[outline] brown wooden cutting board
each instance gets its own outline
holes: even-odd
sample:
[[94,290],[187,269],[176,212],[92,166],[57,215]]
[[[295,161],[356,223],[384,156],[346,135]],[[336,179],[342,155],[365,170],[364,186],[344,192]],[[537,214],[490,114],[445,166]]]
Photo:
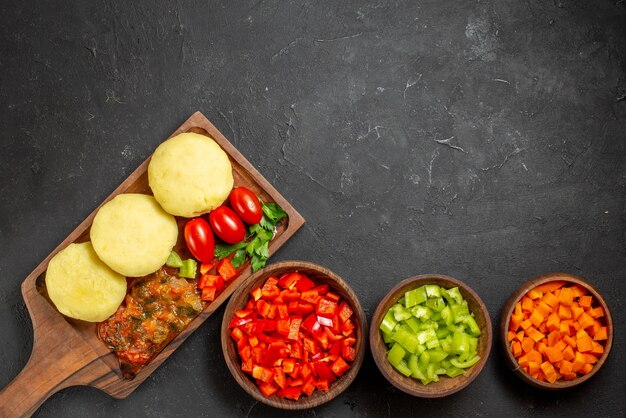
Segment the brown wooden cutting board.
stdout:
[[[56,248],[47,256],[22,283],[22,293],[33,323],[34,339],[32,354],[26,366],[14,380],[0,392],[0,416],[31,416],[45,400],[58,391],[70,386],[85,385],[100,389],[117,399],[126,397],[172,354],[174,350],[214,312],[252,272],[248,262],[244,265],[239,276],[199,315],[147,365],[131,380],[124,379],[121,374],[118,359],[96,335],[96,324],[70,319],[60,314],[47,297],[44,278],[48,263],[52,257],[71,243],[89,240],[90,227],[98,208],[120,193],[137,193],[152,194],[148,184],[147,172],[150,156]],[[202,113],[196,112],[171,135],[194,132],[210,136],[225,150],[231,160],[235,185],[249,188],[264,200],[277,202],[288,215],[277,227],[277,232],[269,247],[270,255],[276,252],[304,223],[304,219],[285,199],[207,119]],[[182,227],[187,219],[177,218],[179,229],[179,240],[175,249],[184,258],[190,257],[184,242]]]

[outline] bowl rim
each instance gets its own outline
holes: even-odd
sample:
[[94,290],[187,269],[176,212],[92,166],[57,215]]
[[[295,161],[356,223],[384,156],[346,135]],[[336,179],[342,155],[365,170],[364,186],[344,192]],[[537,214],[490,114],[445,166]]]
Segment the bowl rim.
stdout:
[[[231,374],[240,387],[256,400],[267,405],[284,410],[302,410],[316,407],[332,400],[346,390],[358,375],[364,359],[368,341],[367,330],[367,318],[357,295],[344,279],[329,269],[313,262],[297,260],[285,260],[268,265],[254,273],[241,283],[231,296],[223,315],[220,338],[224,359]],[[233,361],[228,355],[228,345],[235,345],[228,330],[230,319],[228,312],[237,308],[234,301],[243,293],[247,293],[258,281],[264,280],[275,271],[286,268],[293,270],[308,269],[316,271],[341,285],[343,291],[348,294],[350,305],[358,319],[358,330],[362,336],[357,341],[357,354],[348,372],[331,385],[329,392],[321,394],[326,396],[319,396],[313,400],[308,397],[301,397],[298,401],[284,400],[273,395],[268,398],[263,395],[256,385],[244,385],[237,379],[251,380],[247,374],[241,371],[240,367],[234,366],[241,361],[237,358]]]
[[[376,365],[385,378],[394,386],[404,392],[415,397],[428,398],[439,398],[451,395],[462,390],[475,380],[484,368],[490,355],[493,342],[493,328],[490,316],[485,304],[475,291],[464,282],[447,275],[433,273],[416,275],[402,280],[389,290],[380,300],[370,322],[370,349]],[[380,364],[387,359],[377,356],[373,351],[383,348],[387,351],[387,346],[377,334],[380,334],[379,325],[384,314],[384,307],[390,299],[391,295],[405,287],[413,286],[417,283],[427,284],[432,279],[445,280],[457,286],[474,298],[485,318],[486,329],[484,335],[487,339],[485,351],[476,365],[472,366],[472,373],[462,384],[448,389],[433,393],[420,391],[421,386],[426,387],[414,378],[415,385],[407,385],[397,377],[403,376],[394,370],[392,375]],[[429,386],[436,383],[430,383]]]
[[[588,380],[597,373],[604,364],[611,350],[613,340],[614,328],[612,316],[608,305],[602,296],[592,284],[580,276],[569,273],[559,272],[553,272],[540,275],[523,282],[509,297],[503,308],[500,319],[500,337],[501,347],[508,365],[511,369],[520,379],[529,384],[538,388],[549,390],[561,390],[570,388],[578,385]],[[608,337],[604,347],[604,352],[600,357],[590,373],[571,380],[563,380],[553,383],[540,381],[527,374],[519,365],[511,352],[508,342],[507,334],[511,315],[517,302],[521,299],[523,295],[533,288],[546,283],[561,280],[580,285],[588,290],[596,300],[600,306],[604,308],[608,332]]]

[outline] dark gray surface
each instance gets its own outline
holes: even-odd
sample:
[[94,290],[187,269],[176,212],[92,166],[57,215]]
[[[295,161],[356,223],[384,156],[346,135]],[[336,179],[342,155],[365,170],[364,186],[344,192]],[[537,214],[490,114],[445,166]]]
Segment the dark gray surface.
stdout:
[[[545,272],[564,271],[586,276],[606,297],[618,325],[611,356],[599,374],[582,387],[563,393],[542,393],[523,384],[506,368],[497,345],[483,374],[464,391],[443,400],[413,399],[395,390],[381,377],[369,354],[355,383],[339,399],[300,416],[555,416],[616,416],[625,414],[624,332],[625,272],[626,101],[618,101],[626,92],[626,8],[623,1],[504,1],[304,2],[288,1],[202,2],[164,1],[148,6],[126,1],[84,2],[3,1],[0,5],[0,345],[0,386],[6,385],[26,363],[32,345],[31,326],[20,293],[20,283],[33,268],[174,129],[196,110],[202,111],[308,220],[306,225],[273,260],[303,259],[321,263],[346,278],[359,296],[369,317],[388,288],[407,276],[429,272],[446,273],[469,283],[488,305],[495,327],[505,299],[522,281]],[[222,308],[128,399],[115,400],[91,388],[69,388],[46,402],[36,416],[273,416],[277,412],[252,400],[231,378],[222,357],[218,334]]]

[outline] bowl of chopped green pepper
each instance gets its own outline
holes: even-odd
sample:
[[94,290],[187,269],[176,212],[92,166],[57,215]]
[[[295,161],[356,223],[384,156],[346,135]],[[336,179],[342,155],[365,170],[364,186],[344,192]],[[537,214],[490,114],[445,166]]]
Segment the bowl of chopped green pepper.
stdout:
[[370,327],[370,347],[374,359],[381,373],[397,388],[411,395],[426,398],[443,397],[462,390],[478,376],[486,364],[492,346],[492,328],[490,316],[480,297],[464,283],[451,277],[437,274],[426,274],[409,278],[399,283],[382,298],[373,316]]

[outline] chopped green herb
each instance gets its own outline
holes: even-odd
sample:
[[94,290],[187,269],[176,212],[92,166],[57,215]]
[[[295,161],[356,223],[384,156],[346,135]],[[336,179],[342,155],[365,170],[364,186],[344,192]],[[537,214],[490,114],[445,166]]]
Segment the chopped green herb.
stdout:
[[244,264],[246,259],[246,249],[242,248],[236,251],[234,256],[231,261],[232,266],[236,268],[237,268]]

